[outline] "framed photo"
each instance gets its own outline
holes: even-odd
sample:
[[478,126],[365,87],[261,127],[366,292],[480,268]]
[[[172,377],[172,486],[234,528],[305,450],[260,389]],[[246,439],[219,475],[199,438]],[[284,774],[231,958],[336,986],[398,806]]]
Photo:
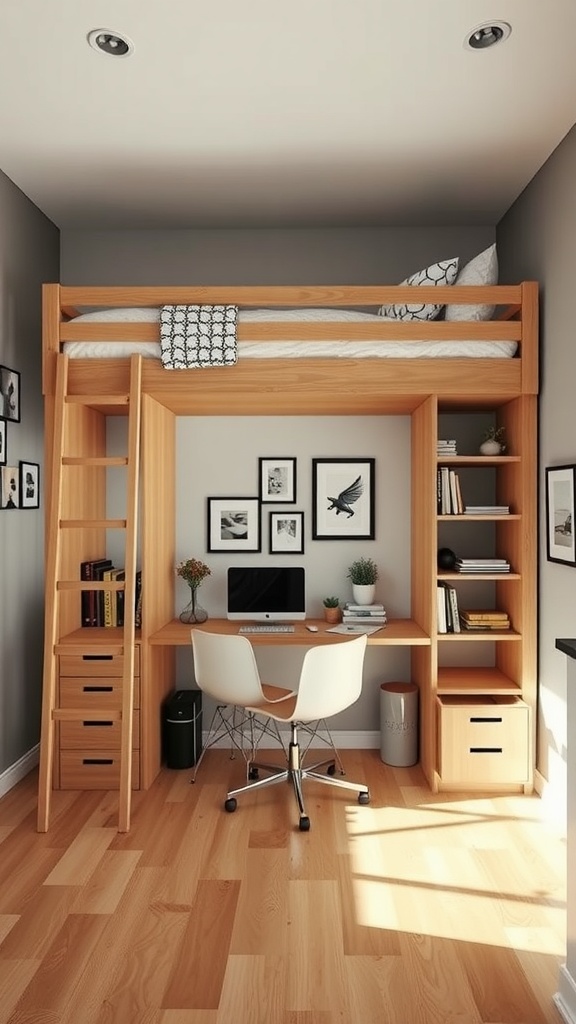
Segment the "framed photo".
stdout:
[[260,503],[258,498],[250,497],[208,497],[207,502],[207,511],[208,531],[207,548],[209,552],[261,552],[260,512]]
[[300,511],[279,512],[271,510],[270,515],[269,538],[269,553],[286,554],[296,553],[300,554],[304,553],[304,537],[303,533],[304,513]]
[[7,425],[5,419],[0,419],[0,465],[6,465],[7,461]]
[[40,466],[35,463],[20,461],[20,490],[21,508],[39,508],[40,503],[39,498]]
[[20,382],[20,373],[0,364],[0,416],[7,420],[15,422],[20,422],[21,417]]
[[0,469],[0,508],[3,510],[15,509],[20,507],[19,471],[17,467],[9,466],[2,466]]
[[375,539],[375,458],[345,458],[341,459],[312,459],[312,510],[313,514],[312,533],[313,540],[326,540]]
[[278,457],[259,458],[259,496],[262,504],[275,503],[289,504],[296,502],[296,458]]
[[576,464],[546,468],[546,510],[547,532],[547,560],[576,566],[576,552],[574,540],[574,522],[576,479]]

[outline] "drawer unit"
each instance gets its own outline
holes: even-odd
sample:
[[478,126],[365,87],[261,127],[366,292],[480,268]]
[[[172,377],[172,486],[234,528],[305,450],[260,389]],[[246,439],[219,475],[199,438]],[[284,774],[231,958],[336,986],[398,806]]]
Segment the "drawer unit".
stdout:
[[513,697],[494,697],[488,696],[442,696],[438,698],[439,765],[442,782],[479,785],[528,783],[530,778],[529,752],[530,748],[530,708],[520,699]]
[[[86,751],[74,750],[60,750],[60,789],[86,790],[91,789],[99,790],[114,789],[118,788],[120,779],[120,757],[119,752],[102,750]],[[140,784],[140,770],[139,751],[134,751],[132,757],[132,789],[138,789]]]
[[[60,721],[60,750],[74,749],[79,750],[120,750],[121,721],[104,718],[96,720],[68,721]],[[140,711],[135,711],[133,715],[133,732],[132,745],[133,749],[138,750],[140,746]]]
[[[62,654],[59,658],[58,698],[60,709],[87,713],[87,719],[63,720],[58,723],[58,751],[55,761],[55,785],[62,789],[115,789],[119,785],[120,763],[121,721],[110,712],[119,712],[122,706],[122,676],[124,665],[124,656],[104,651],[97,654]],[[138,789],[140,784],[140,647],[136,645],[134,657],[133,738],[132,789]]]

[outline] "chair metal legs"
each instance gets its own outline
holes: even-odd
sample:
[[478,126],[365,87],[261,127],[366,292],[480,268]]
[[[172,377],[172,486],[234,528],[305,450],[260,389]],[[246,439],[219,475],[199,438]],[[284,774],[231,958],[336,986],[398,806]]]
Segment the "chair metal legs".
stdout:
[[[255,761],[250,761],[248,774],[250,781],[245,785],[228,792],[224,806],[229,813],[235,811],[237,806],[237,796],[250,790],[262,788],[285,781],[291,781],[299,810],[299,830],[308,831],[310,827],[310,821],[305,811],[302,787],[303,780],[309,779],[329,785],[356,792],[359,804],[368,804],[370,799],[368,786],[332,777],[335,766],[333,758],[328,761],[323,761],[306,768],[302,763],[302,754],[298,737],[298,723],[292,722],[291,727],[291,740],[289,746],[286,767]],[[271,772],[264,779],[257,778],[260,770]],[[329,764],[328,775],[321,774],[318,769]]]
[[250,777],[251,766],[263,736],[269,736],[277,742],[286,754],[286,747],[276,721],[269,719],[262,719],[240,707],[220,704],[216,706],[209,727],[207,737],[200,755],[194,767],[191,782],[195,782],[198,769],[207,750],[227,736],[230,741],[230,758],[234,759],[236,749],[241,753],[246,763],[246,779]]

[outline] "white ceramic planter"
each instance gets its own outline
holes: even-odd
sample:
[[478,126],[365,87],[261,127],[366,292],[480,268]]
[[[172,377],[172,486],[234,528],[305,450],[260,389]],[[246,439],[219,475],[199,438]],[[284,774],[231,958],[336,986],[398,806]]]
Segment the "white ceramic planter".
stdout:
[[375,585],[363,585],[354,584],[352,585],[353,599],[355,604],[370,604],[374,602],[375,594]]
[[501,454],[501,445],[498,441],[492,440],[485,440],[480,446],[480,454],[487,456],[496,456]]

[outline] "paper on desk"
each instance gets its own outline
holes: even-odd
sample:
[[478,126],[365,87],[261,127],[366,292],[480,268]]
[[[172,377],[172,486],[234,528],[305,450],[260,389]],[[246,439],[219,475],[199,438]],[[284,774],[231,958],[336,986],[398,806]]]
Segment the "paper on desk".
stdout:
[[360,624],[347,625],[343,623],[329,628],[326,632],[348,635],[369,635],[378,631],[384,627],[382,625],[376,626],[365,626]]

